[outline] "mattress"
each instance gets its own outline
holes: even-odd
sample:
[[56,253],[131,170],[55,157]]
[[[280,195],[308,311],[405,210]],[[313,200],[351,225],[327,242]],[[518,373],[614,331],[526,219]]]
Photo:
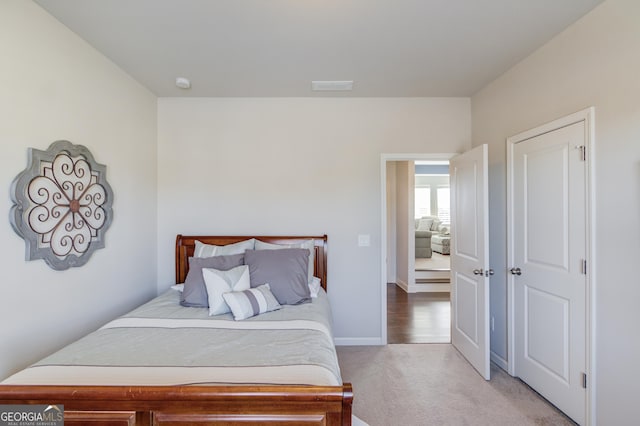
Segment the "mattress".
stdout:
[[289,306],[241,321],[234,321],[231,314],[208,316],[208,308],[185,308],[179,304],[179,292],[170,290],[156,298],[27,368],[6,379],[2,384],[45,385],[118,385],[279,384],[324,386],[341,386],[342,384],[331,328],[331,314],[327,296],[323,291],[310,303],[294,306]]

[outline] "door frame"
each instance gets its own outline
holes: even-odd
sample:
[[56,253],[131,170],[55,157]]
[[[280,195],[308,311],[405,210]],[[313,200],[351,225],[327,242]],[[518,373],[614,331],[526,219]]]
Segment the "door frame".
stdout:
[[513,218],[514,208],[513,204],[514,148],[516,143],[583,121],[585,125],[585,137],[586,167],[585,174],[586,224],[585,228],[587,272],[586,277],[586,304],[585,308],[586,346],[585,350],[586,358],[587,391],[585,416],[587,426],[595,420],[595,394],[596,384],[595,363],[596,359],[594,350],[596,337],[595,314],[596,267],[595,262],[596,249],[595,232],[595,186],[594,165],[595,125],[595,107],[585,109],[512,136],[506,139],[507,163],[507,265],[505,273],[507,277],[507,333],[508,338],[507,353],[508,374],[515,376],[515,305],[514,276],[509,273],[509,268],[514,265],[514,239]]
[[381,345],[387,345],[387,247],[387,200],[386,185],[387,175],[386,170],[387,162],[392,161],[448,161],[458,153],[412,153],[405,154],[381,153],[380,167],[381,209],[381,260],[380,280],[381,302],[381,333]]

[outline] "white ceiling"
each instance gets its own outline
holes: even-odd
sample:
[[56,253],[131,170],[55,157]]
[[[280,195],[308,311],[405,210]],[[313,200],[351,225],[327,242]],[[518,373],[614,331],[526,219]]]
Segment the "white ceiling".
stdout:
[[[159,96],[470,96],[599,4],[603,0],[34,0],[41,6]],[[311,80],[354,80],[354,91],[347,93],[320,93],[311,91]],[[174,86],[178,75],[191,79],[192,89],[185,91]]]

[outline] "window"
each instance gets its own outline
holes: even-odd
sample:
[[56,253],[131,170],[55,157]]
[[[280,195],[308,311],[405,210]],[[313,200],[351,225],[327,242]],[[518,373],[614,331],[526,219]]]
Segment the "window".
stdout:
[[447,185],[446,187],[439,187],[437,190],[437,203],[438,211],[437,215],[442,222],[448,224],[450,223],[450,189]]
[[445,224],[450,224],[450,196],[449,165],[447,161],[425,161],[425,162],[415,162],[415,217],[418,218],[425,216],[436,216]]
[[415,218],[419,218],[425,216],[431,216],[431,189],[428,185],[427,187],[415,187]]

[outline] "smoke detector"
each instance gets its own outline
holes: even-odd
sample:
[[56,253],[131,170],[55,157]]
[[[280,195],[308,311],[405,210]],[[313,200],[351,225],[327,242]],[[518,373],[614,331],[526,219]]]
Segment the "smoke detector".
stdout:
[[191,84],[189,79],[182,77],[177,77],[175,82],[176,86],[182,89],[189,89],[191,88]]

